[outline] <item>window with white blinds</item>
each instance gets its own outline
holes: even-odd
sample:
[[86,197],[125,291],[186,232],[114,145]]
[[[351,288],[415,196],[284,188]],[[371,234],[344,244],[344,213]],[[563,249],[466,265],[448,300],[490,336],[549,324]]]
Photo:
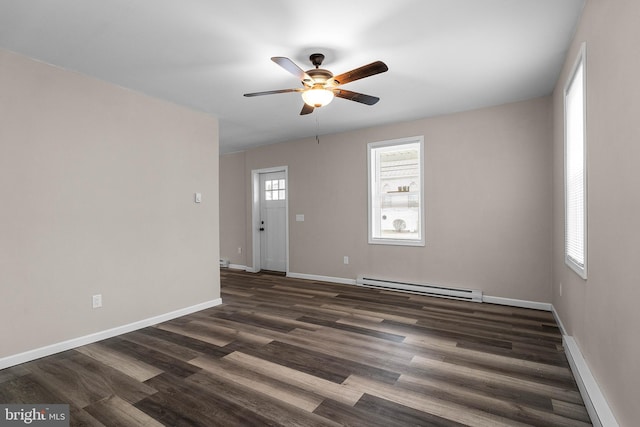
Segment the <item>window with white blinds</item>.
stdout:
[[585,113],[586,107],[585,84],[585,46],[583,45],[572,73],[566,85],[564,94],[565,116],[565,263],[583,278],[587,277],[586,261],[587,249],[586,193],[585,128]]

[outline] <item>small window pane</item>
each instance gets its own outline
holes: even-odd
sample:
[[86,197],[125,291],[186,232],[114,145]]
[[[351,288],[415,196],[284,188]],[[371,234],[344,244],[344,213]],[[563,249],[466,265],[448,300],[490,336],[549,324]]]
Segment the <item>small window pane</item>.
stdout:
[[279,181],[279,188],[281,189],[285,189],[285,181],[286,180],[282,179],[280,180]]
[[265,188],[266,190],[270,190],[272,189],[271,187],[272,181],[265,181]]
[[281,200],[285,200],[285,190],[279,190],[279,199]]
[[265,197],[267,201],[273,200],[272,199],[272,192],[270,191],[266,191],[265,193]]

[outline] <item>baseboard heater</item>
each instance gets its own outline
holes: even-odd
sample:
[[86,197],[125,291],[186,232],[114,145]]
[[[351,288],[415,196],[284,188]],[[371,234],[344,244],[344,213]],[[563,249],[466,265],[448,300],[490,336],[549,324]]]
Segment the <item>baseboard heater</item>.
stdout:
[[389,280],[385,279],[378,279],[359,275],[356,281],[357,285],[374,288],[385,289],[407,292],[430,296],[477,302],[482,302],[482,291],[478,290],[442,287],[426,284],[422,284]]

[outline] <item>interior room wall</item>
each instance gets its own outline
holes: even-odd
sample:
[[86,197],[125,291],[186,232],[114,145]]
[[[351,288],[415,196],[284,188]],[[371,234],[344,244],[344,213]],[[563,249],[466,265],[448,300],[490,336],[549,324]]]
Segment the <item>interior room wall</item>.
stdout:
[[[161,101],[0,49],[0,331],[0,358],[6,357],[146,319],[220,298],[218,260],[218,127],[216,118]],[[93,294],[102,294],[103,308],[92,309]],[[194,192],[202,192],[202,204],[194,204]]]
[[238,152],[224,155],[224,161],[220,160],[220,198],[222,202],[220,206],[220,225],[221,229],[220,238],[220,250],[221,256],[228,260],[233,265],[246,266],[246,260],[247,238],[246,240],[247,217],[245,196],[247,183],[250,179],[245,172],[245,152]]
[[[554,107],[554,221],[553,302],[567,330],[575,339],[620,424],[626,426],[637,425],[640,415],[636,394],[640,386],[640,342],[637,338],[637,327],[640,323],[640,311],[636,308],[640,295],[640,274],[637,264],[640,257],[640,226],[639,168],[640,150],[640,84],[637,71],[640,67],[640,3],[633,0],[589,0],[587,4],[553,97]],[[564,264],[563,107],[563,92],[565,83],[583,42],[586,42],[587,115],[586,120],[587,155],[588,279],[584,281]]]
[[[551,98],[543,98],[433,118],[320,137],[319,143],[313,138],[260,147],[241,153],[221,156],[222,171],[236,170],[240,163],[237,157],[244,156],[244,191],[231,194],[220,203],[237,206],[237,198],[244,197],[245,211],[236,213],[235,221],[244,223],[246,240],[245,265],[251,266],[251,240],[252,236],[250,186],[249,177],[252,170],[286,165],[289,169],[289,272],[352,279],[359,274],[442,285],[480,289],[492,296],[547,302],[551,301],[552,177],[552,155]],[[425,147],[426,247],[368,245],[367,234],[367,143],[424,134]],[[234,247],[223,249],[221,256],[231,256]],[[295,222],[295,214],[305,214],[304,222]],[[226,223],[222,231],[224,241],[227,228],[237,228]],[[349,256],[350,264],[343,264],[343,256]]]

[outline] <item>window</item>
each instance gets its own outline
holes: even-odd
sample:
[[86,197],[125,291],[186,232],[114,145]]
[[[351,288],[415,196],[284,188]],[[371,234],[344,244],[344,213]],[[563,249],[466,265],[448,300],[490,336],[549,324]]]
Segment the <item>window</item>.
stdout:
[[570,76],[564,91],[565,123],[565,240],[565,263],[583,278],[587,279],[587,247],[586,176],[585,112],[586,108],[585,75],[585,45],[583,44],[578,59]]
[[265,200],[272,201],[285,200],[285,179],[277,179],[275,180],[269,180],[265,181]]
[[394,140],[368,143],[369,221],[369,244],[380,244],[425,246],[423,194],[423,136]]

